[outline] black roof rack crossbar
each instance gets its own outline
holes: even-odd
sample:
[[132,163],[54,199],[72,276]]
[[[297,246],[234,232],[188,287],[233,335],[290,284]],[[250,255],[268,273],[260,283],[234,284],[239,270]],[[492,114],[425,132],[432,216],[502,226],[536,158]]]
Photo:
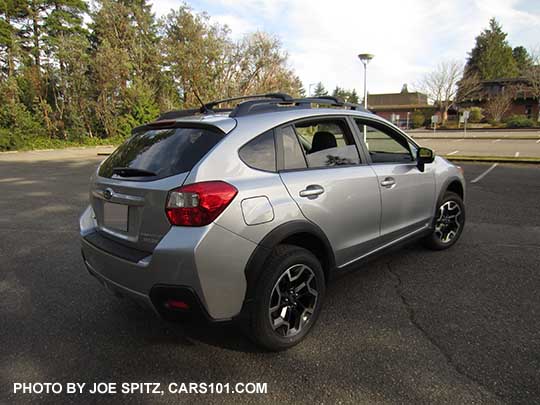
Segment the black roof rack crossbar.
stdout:
[[202,110],[214,110],[214,106],[228,102],[243,100],[258,99],[279,99],[283,101],[289,101],[293,99],[290,95],[283,93],[267,93],[265,94],[261,94],[246,96],[242,96],[230,98],[223,99],[210,102],[206,104],[201,108],[201,112],[205,112]]

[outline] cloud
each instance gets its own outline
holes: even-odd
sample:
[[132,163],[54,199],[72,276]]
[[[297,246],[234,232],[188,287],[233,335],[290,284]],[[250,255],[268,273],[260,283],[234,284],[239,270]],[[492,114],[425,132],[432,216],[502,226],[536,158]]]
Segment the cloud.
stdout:
[[[458,0],[443,2],[427,0],[380,0],[374,1],[316,0],[200,0],[189,3],[198,11],[206,10],[217,21],[229,25],[235,37],[257,29],[269,31],[279,36],[290,56],[291,65],[300,77],[307,89],[310,83],[322,81],[329,90],[336,86],[356,88],[359,93],[363,92],[363,67],[357,57],[360,52],[371,52],[376,55],[368,67],[368,88],[371,93],[399,91],[403,83],[413,84],[425,73],[444,60],[455,59],[465,62],[468,52],[473,47],[475,38],[488,24],[490,17],[496,17],[501,23],[512,46],[522,45],[528,48],[540,45],[540,11],[530,5],[535,1],[501,0]],[[180,1],[167,0],[154,2],[156,12],[179,5]]]

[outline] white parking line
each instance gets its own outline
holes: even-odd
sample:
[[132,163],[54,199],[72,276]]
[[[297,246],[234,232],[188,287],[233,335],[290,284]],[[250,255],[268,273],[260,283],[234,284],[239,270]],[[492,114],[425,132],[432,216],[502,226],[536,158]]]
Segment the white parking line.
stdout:
[[498,163],[494,163],[493,165],[477,177],[475,179],[471,180],[471,183],[476,183],[482,179],[484,177],[496,167],[498,166]]
[[458,153],[460,151],[456,150],[447,154],[449,155],[453,155]]
[[457,139],[459,140],[455,140],[455,142],[460,142],[464,140],[462,139]]
[[540,143],[540,139],[539,138],[536,142],[536,143]]
[[493,140],[492,143],[500,142],[502,140],[500,139],[495,139],[497,140]]
[[521,152],[516,152],[515,155],[515,157],[519,157],[520,153]]

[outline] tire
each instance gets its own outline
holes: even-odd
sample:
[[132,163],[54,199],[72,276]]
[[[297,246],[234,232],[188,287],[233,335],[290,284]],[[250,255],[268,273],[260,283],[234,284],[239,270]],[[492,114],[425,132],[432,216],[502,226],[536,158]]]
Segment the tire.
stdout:
[[325,278],[320,262],[310,251],[296,246],[288,245],[280,245],[275,248],[266,262],[261,276],[258,281],[255,288],[255,299],[251,312],[250,320],[246,329],[249,337],[258,345],[271,351],[281,351],[289,348],[299,343],[308,333],[315,323],[319,315],[325,293]]
[[435,214],[433,225],[433,232],[424,239],[424,245],[428,248],[434,250],[443,250],[451,247],[458,241],[463,231],[465,224],[465,207],[460,196],[455,193],[447,191],[439,202]]

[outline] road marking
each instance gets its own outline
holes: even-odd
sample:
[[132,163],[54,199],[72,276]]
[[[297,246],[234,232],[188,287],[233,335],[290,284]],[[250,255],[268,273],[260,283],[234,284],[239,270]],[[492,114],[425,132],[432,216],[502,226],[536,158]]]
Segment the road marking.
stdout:
[[463,141],[463,139],[459,139],[454,142],[459,142]]
[[536,143],[540,143],[540,139],[539,138],[536,142]]
[[519,157],[520,153],[521,152],[516,152],[515,155],[515,157]]
[[453,155],[459,152],[460,151],[456,150],[454,151],[447,154],[449,155]]
[[498,166],[498,163],[494,163],[493,165],[477,177],[475,179],[471,180],[471,183],[476,183],[486,176],[489,173],[496,167]]
[[500,142],[502,140],[500,139],[495,139],[497,140],[493,140],[492,143]]

